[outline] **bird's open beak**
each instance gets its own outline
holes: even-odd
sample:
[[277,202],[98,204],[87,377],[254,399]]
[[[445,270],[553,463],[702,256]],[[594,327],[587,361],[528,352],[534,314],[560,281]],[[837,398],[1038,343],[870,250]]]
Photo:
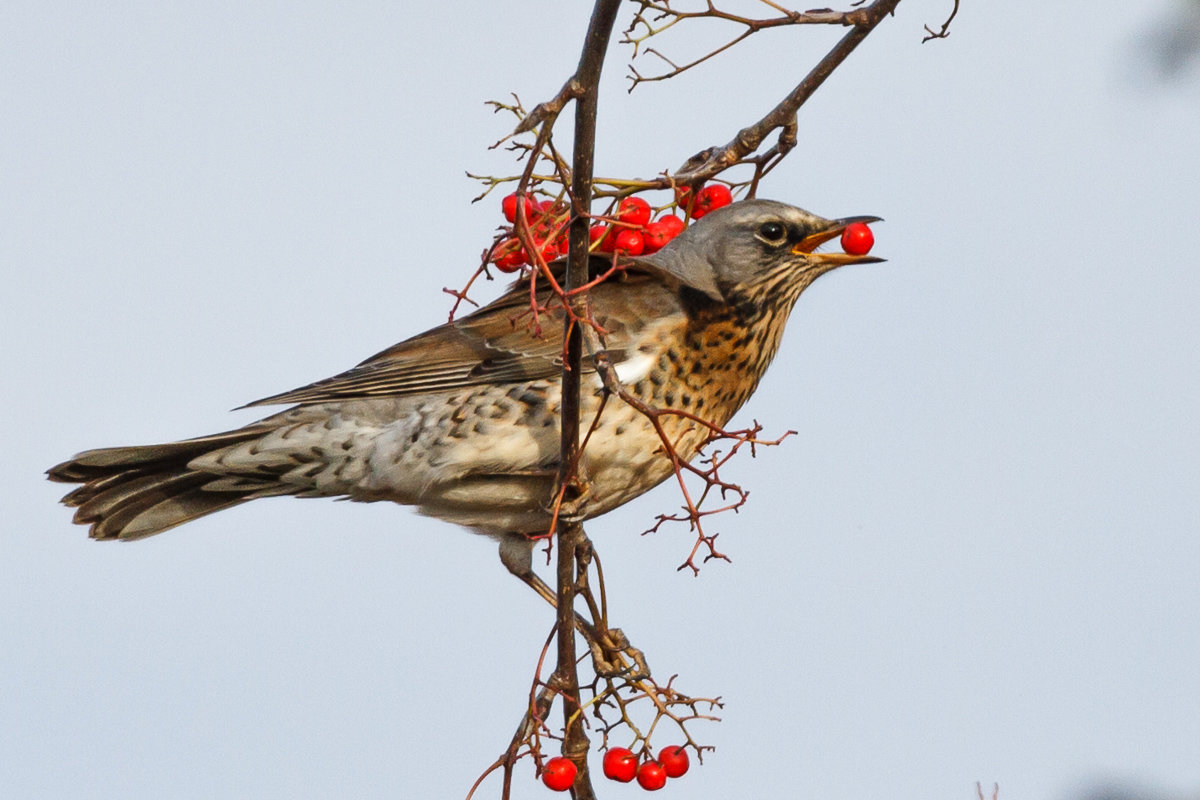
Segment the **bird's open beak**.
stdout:
[[853,255],[835,252],[815,253],[816,248],[822,244],[841,235],[847,226],[855,222],[868,224],[882,221],[882,219],[874,216],[855,216],[830,221],[827,229],[811,234],[792,247],[793,254],[807,254],[813,259],[832,266],[839,266],[849,264],[878,263],[886,260],[870,255]]

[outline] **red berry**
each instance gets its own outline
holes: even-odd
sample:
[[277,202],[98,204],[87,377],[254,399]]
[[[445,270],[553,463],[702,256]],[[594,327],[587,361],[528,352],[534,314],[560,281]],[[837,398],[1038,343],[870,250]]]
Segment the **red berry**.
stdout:
[[499,258],[493,262],[494,266],[502,273],[510,274],[519,271],[521,267],[525,262],[524,257],[517,254],[509,254]]
[[625,783],[632,781],[637,773],[638,765],[636,756],[628,748],[611,748],[605,754],[603,760],[603,773],[609,779]]
[[[517,196],[515,193],[505,196],[502,200],[502,211],[505,218],[511,223],[515,223],[516,219],[517,205]],[[532,218],[536,211],[536,204],[530,197],[526,196],[524,200],[526,218]]]
[[649,203],[642,198],[630,196],[621,200],[618,206],[617,217],[620,221],[639,227],[644,225],[650,220],[651,210]]
[[517,204],[517,197],[514,193],[506,196],[502,200],[502,212],[504,216],[510,223],[515,221]]
[[[553,241],[547,241],[535,239],[535,243],[537,247],[537,251],[541,256],[543,260],[548,262],[555,260],[558,256],[557,248]],[[529,264],[536,264],[535,259],[529,258]]]
[[857,256],[865,255],[869,253],[874,243],[873,233],[866,223],[856,222],[850,224],[844,229],[841,239],[841,246],[845,253]]
[[556,219],[552,215],[541,217],[533,227],[533,234],[539,242],[548,240],[552,240],[556,241],[560,239],[565,240],[567,235],[567,227],[564,220]]
[[556,756],[548,760],[544,765],[541,776],[543,783],[552,790],[560,792],[568,790],[573,785],[577,772],[577,766],[569,759],[562,756]]
[[662,765],[655,761],[648,761],[641,764],[637,771],[637,781],[642,788],[648,791],[656,791],[662,788],[666,784],[667,778],[667,774]]
[[610,226],[603,224],[595,224],[589,230],[589,239],[591,245],[595,245],[594,250],[598,252],[613,252],[614,244],[614,240]]
[[510,238],[503,241],[493,249],[492,261],[498,270],[505,273],[511,273],[519,271],[521,266],[528,263],[528,256],[516,238]]
[[669,231],[669,228],[660,221],[656,221],[646,225],[642,232],[642,236],[644,245],[643,253],[648,254],[656,252],[664,246],[673,238]]
[[552,215],[552,213],[556,211],[556,204],[554,200],[547,199],[536,203],[534,203],[534,213],[539,216],[544,215]]
[[694,199],[694,192],[690,186],[677,186],[675,189],[675,195],[677,206],[686,213],[690,214]]
[[671,745],[664,748],[659,752],[658,760],[662,765],[667,776],[671,778],[678,778],[687,772],[690,766],[688,754],[682,746]]
[[642,254],[644,250],[644,240],[642,235],[639,231],[627,228],[622,230],[615,236],[615,250],[634,256]]
[[669,232],[671,238],[673,238],[683,231],[686,226],[682,218],[672,214],[668,214],[659,218],[657,222],[665,226]]
[[732,203],[732,194],[728,187],[722,184],[711,184],[701,189],[696,198],[692,212],[692,216],[697,219],[716,209]]

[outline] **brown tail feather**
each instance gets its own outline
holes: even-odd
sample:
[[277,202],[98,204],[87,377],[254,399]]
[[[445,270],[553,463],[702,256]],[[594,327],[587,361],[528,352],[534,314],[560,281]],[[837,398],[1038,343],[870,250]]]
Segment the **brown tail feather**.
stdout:
[[73,521],[90,526],[89,536],[101,540],[132,540],[152,535],[213,512],[244,502],[271,484],[255,484],[251,481],[235,488],[219,476],[189,469],[188,463],[198,456],[252,439],[263,434],[263,430],[249,428],[170,444],[99,449],[85,452],[46,471],[50,480],[83,484],[62,498],[63,504],[78,508]]

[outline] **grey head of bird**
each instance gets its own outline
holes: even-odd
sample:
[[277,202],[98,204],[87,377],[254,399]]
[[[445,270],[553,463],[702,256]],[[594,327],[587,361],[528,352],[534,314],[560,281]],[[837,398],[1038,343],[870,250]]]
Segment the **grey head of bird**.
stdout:
[[772,200],[754,199],[741,201],[713,211],[686,229],[659,252],[637,259],[669,274],[684,284],[703,293],[713,300],[728,303],[770,299],[774,291],[792,298],[820,275],[842,265],[879,262],[883,260],[874,256],[815,251],[820,245],[839,236],[852,223],[881,221],[877,216],[858,216],[829,220],[793,206]]

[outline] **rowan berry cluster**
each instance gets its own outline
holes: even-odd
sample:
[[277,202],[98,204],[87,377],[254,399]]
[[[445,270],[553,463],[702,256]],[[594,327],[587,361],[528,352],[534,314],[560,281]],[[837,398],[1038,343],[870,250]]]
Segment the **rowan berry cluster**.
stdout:
[[[618,204],[616,220],[613,224],[600,223],[592,226],[589,232],[592,246],[601,253],[619,252],[632,256],[655,253],[683,230],[686,224],[677,214],[666,214],[651,222],[652,211],[650,205],[640,197],[631,196],[625,198]],[[732,202],[732,195],[727,185],[713,184],[703,188],[693,197],[689,187],[681,187],[676,190],[676,204],[692,219],[699,219],[709,212]]]
[[[664,748],[659,753],[657,759],[644,761],[639,765],[637,756],[630,749],[618,747],[609,749],[603,757],[603,771],[606,778],[627,784],[635,779],[641,787],[648,791],[656,791],[664,787],[668,779],[680,777],[686,773],[690,766],[689,758],[683,746],[672,745]],[[576,764],[564,757],[558,756],[548,760],[542,769],[542,782],[553,791],[566,791],[572,786],[577,772]]]
[[[543,259],[548,262],[566,255],[568,249],[567,232],[567,205],[550,200],[537,201],[527,196],[524,199],[524,215],[534,241]],[[513,235],[503,240],[492,249],[491,261],[500,272],[511,273],[518,271],[523,265],[531,263],[529,254],[517,236]],[[518,210],[518,195],[510,194],[502,199],[502,212],[509,223],[516,223]]]
[[[652,221],[653,211],[648,202],[638,196],[629,196],[619,202],[613,222],[600,222],[592,226],[589,232],[591,249],[596,253],[620,253],[633,256],[653,253],[662,248],[686,227],[685,219],[673,213],[664,214]],[[544,261],[551,261],[566,255],[568,210],[565,204],[549,200],[537,201],[527,196],[524,200],[524,215],[535,245]],[[689,186],[676,189],[676,204],[690,219],[699,219],[711,211],[732,203],[732,193],[724,184],[710,184],[693,193]],[[491,261],[500,272],[511,273],[534,261],[517,236],[513,235],[499,242],[492,250]],[[520,201],[515,193],[502,199],[502,210],[509,223],[516,224]]]

